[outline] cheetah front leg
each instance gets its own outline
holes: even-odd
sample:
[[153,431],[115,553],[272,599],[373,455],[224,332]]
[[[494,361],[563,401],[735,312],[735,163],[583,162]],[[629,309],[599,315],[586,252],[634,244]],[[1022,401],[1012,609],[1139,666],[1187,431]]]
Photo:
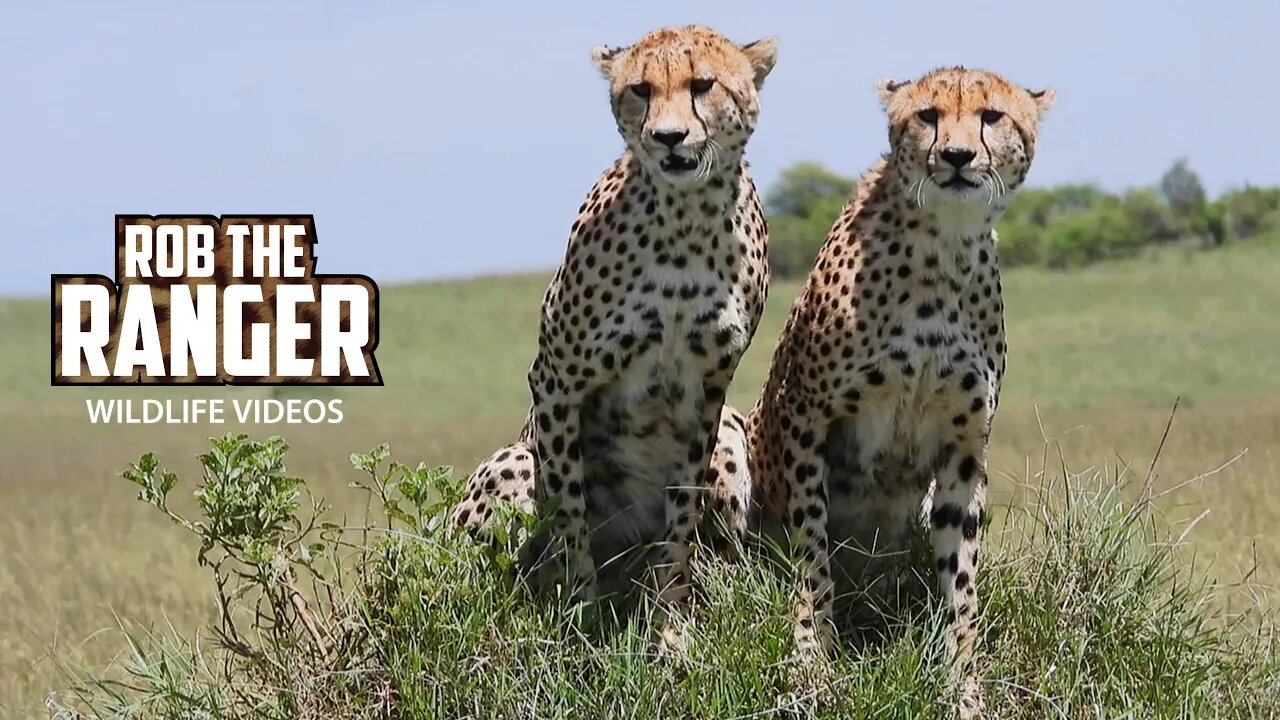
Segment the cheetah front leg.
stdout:
[[589,541],[589,528],[586,516],[586,495],[579,437],[583,392],[574,390],[572,384],[559,377],[540,359],[531,370],[529,376],[533,400],[533,414],[539,470],[535,475],[535,495],[540,503],[550,503],[555,508],[548,549],[558,561],[563,562],[566,582],[574,596],[581,600],[593,600],[597,594],[597,578]]
[[[758,517],[754,516],[757,500],[750,473],[747,435],[743,416],[726,403],[722,408],[715,449],[704,485],[708,488],[712,523],[709,529],[718,542],[718,550],[726,558],[737,557],[734,543],[744,546],[749,542],[749,529],[753,522],[758,522]],[[704,528],[707,524],[706,510],[704,507]]]
[[949,424],[953,432],[938,464],[930,517],[932,542],[941,597],[950,611],[950,625],[946,634],[947,650],[952,660],[952,678],[960,684],[961,717],[974,717],[981,707],[981,693],[971,663],[978,618],[977,576],[979,565],[979,547],[981,519],[985,511],[987,479],[986,451],[989,423],[988,405],[985,398],[976,397],[966,401],[965,407],[951,418]]
[[796,655],[802,660],[816,659],[829,649],[833,632],[834,583],[831,571],[828,540],[828,494],[826,484],[826,464],[818,449],[826,429],[817,412],[801,403],[789,403],[783,414],[781,444],[783,470],[790,478],[788,509],[792,541],[798,552],[801,568],[794,614],[794,634]]
[[690,559],[694,533],[701,524],[705,498],[709,491],[707,476],[717,444],[719,424],[728,382],[727,378],[713,377],[705,381],[697,415],[697,435],[689,439],[687,455],[674,465],[672,480],[666,490],[665,508],[666,524],[661,562],[658,566],[658,599],[661,615],[659,644],[662,649],[669,651],[681,650],[684,644],[681,623],[692,593]]

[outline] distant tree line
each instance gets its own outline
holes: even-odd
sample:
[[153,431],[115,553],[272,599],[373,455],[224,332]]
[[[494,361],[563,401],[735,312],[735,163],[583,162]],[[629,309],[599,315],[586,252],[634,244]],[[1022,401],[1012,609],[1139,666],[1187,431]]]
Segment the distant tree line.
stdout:
[[[1280,188],[1242,187],[1210,200],[1199,178],[1183,158],[1176,160],[1155,186],[1130,189],[1116,195],[1089,184],[1070,184],[1049,188],[1025,188],[1014,195],[998,229],[1002,265],[1036,265],[1052,268],[1068,268],[1116,258],[1130,257],[1152,246],[1179,244],[1208,248],[1269,235],[1280,237]],[[783,277],[801,276],[808,271],[832,223],[850,196],[855,180],[835,173],[813,162],[790,165],[766,194],[765,203],[770,225],[771,264],[774,274]]]

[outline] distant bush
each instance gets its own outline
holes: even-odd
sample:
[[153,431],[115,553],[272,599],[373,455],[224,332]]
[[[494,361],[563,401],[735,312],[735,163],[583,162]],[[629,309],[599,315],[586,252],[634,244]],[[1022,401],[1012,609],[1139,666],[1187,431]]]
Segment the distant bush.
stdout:
[[[205,479],[195,493],[198,517],[175,513],[167,500],[180,481],[149,453],[123,472],[145,501],[195,537],[198,563],[209,569],[219,610],[216,622],[196,639],[124,626],[123,665],[101,672],[70,670],[73,686],[48,698],[54,718],[564,718],[771,717],[794,714],[827,718],[936,716],[947,701],[939,638],[943,617],[900,618],[886,641],[838,653],[818,690],[795,692],[790,667],[790,580],[751,550],[736,564],[700,555],[696,572],[703,599],[686,659],[654,657],[647,602],[631,615],[606,620],[584,606],[533,597],[512,573],[513,552],[540,521],[509,507],[502,510],[493,544],[478,544],[454,532],[446,515],[462,488],[447,469],[390,463],[386,445],[351,458],[364,480],[352,484],[371,498],[369,515],[358,523],[335,523],[283,464],[286,446],[278,437],[259,443],[238,435],[217,439],[200,459]],[[1103,475],[1052,477],[1046,467],[1034,498],[1009,516],[1006,529],[986,542],[983,629],[978,653],[989,707],[1001,717],[1271,717],[1280,711],[1280,656],[1273,625],[1255,624],[1252,632],[1214,610],[1213,588],[1185,574],[1177,541],[1172,543],[1152,514],[1149,494],[1127,503],[1121,478]]]
[[783,170],[780,177],[765,195],[765,209],[769,217],[771,271],[781,277],[801,276],[807,273],[826,237],[829,228],[849,198],[855,181],[838,175],[815,163],[802,162]]
[[1227,231],[1232,238],[1251,239],[1262,235],[1280,233],[1280,188],[1262,188],[1247,186],[1242,189],[1232,191],[1225,194],[1217,201],[1224,211]]
[[[1197,175],[1184,160],[1177,160],[1154,188],[1134,188],[1117,195],[1088,184],[1069,184],[1051,188],[1025,188],[1014,195],[998,227],[1001,262],[1007,266],[1027,265],[1067,268],[1136,255],[1146,247],[1178,243],[1214,247],[1233,240],[1248,240],[1280,233],[1280,188],[1267,189],[1248,186],[1209,200]],[[830,227],[850,195],[854,180],[840,176],[814,163],[800,163],[787,169],[765,195],[770,225],[770,256],[773,272],[780,277],[801,277],[809,271]]]
[[1062,213],[1041,230],[1047,250],[1042,261],[1049,267],[1056,268],[1084,265],[1103,260],[1131,256],[1147,241],[1138,222],[1128,211],[1124,203],[1118,198],[1108,196],[1099,200],[1086,210]]

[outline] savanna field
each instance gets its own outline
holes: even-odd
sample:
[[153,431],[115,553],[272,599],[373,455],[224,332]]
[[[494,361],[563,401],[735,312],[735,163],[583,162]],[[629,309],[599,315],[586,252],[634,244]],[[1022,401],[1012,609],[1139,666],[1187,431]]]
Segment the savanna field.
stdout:
[[[524,376],[534,350],[538,304],[549,277],[542,274],[383,287],[379,361],[386,387],[332,390],[226,389],[217,395],[341,397],[346,420],[340,425],[157,427],[91,426],[85,416],[85,397],[163,397],[153,389],[86,390],[48,387],[49,309],[45,301],[10,300],[0,303],[0,632],[0,713],[13,717],[43,716],[46,691],[66,683],[62,663],[102,668],[121,653],[118,623],[135,621],[188,634],[214,617],[209,574],[195,564],[196,543],[163,516],[135,500],[136,490],[118,474],[148,450],[184,478],[172,505],[189,512],[191,491],[199,475],[195,454],[208,448],[208,437],[242,429],[256,439],[279,433],[289,441],[288,469],[353,520],[365,509],[365,497],[347,486],[359,478],[347,455],[386,442],[400,462],[455,466],[463,475],[494,448],[514,438],[528,403]],[[1280,581],[1280,369],[1275,356],[1280,347],[1280,247],[1273,240],[1206,251],[1173,249],[1067,272],[1017,267],[1004,273],[1010,357],[990,458],[995,527],[1042,488],[1041,468],[1089,475],[1092,468],[1143,484],[1177,398],[1181,398],[1155,469],[1152,493],[1179,488],[1157,499],[1156,515],[1176,538],[1188,529],[1180,556],[1199,576],[1228,586],[1211,600],[1234,612],[1280,604],[1271,587]],[[744,410],[752,404],[798,282],[775,282],[764,322],[735,379],[729,401]],[[210,397],[210,389],[191,389],[172,396]]]

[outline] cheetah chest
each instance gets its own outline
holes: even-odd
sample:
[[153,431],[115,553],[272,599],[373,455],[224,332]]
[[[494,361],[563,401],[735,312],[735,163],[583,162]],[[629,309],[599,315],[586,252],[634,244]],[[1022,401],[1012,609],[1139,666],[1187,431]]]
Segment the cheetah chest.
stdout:
[[688,457],[691,444],[702,444],[702,412],[708,379],[728,356],[735,364],[749,336],[742,295],[734,287],[716,284],[717,275],[692,272],[670,272],[659,266],[646,273],[623,299],[627,313],[617,327],[618,368],[613,378],[588,396],[583,412],[582,436],[584,457],[591,469],[587,485],[593,512],[606,525],[596,529],[602,543],[607,538],[622,538],[626,543],[656,539],[662,527],[664,489],[673,485],[686,486],[695,479],[681,476],[678,471]]
[[960,279],[941,276],[912,288],[909,299],[889,308],[882,319],[879,336],[853,379],[860,393],[853,415],[833,428],[832,459],[837,469],[856,469],[870,477],[868,492],[897,493],[904,476],[912,492],[926,489],[927,479],[942,450],[959,428],[969,427],[971,414],[984,416],[993,399],[998,378],[983,324],[977,317],[992,314],[986,304],[969,302],[971,288],[981,285],[968,276]]
[[639,408],[654,405],[670,408],[674,417],[680,407],[694,408],[701,401],[705,380],[729,358],[734,362],[745,348],[750,332],[744,312],[744,299],[738,288],[722,282],[712,273],[666,271],[660,267],[651,270],[627,298],[626,334],[635,338],[631,352],[611,391],[627,405]]

